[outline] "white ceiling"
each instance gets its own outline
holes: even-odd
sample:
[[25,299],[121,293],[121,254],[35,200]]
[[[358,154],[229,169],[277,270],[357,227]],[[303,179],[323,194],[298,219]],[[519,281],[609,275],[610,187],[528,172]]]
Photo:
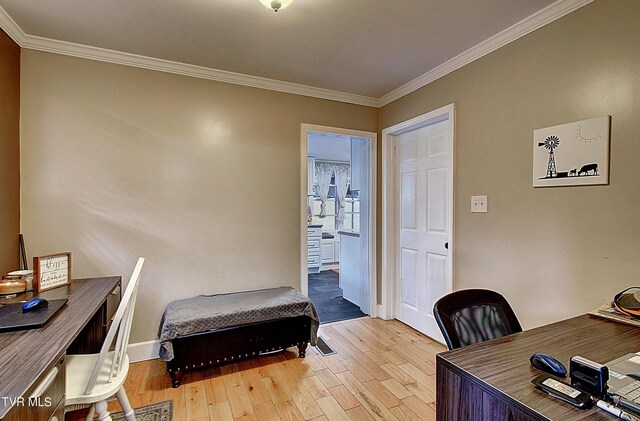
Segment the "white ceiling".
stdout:
[[287,8],[275,14],[255,0],[0,0],[5,19],[0,24],[6,31],[14,21],[22,35],[23,48],[54,40],[242,74],[378,99],[448,62],[486,40],[529,18],[547,12],[547,21],[555,19],[559,5],[571,3],[574,9],[591,0],[497,0],[296,0]]
[[309,133],[308,138],[308,156],[313,157],[319,160],[340,161],[347,162],[351,162],[351,137],[347,136],[329,134],[325,133]]

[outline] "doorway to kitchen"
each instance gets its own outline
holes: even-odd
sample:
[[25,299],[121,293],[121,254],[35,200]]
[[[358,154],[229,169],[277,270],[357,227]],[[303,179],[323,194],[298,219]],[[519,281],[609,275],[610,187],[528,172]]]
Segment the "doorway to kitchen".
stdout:
[[301,134],[301,290],[313,301],[322,324],[375,314],[376,308],[375,252],[375,133],[356,131],[303,124]]

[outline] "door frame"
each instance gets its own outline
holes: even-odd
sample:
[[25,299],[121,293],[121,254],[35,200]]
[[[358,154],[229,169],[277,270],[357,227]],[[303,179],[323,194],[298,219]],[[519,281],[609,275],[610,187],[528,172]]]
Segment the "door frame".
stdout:
[[313,132],[319,132],[354,137],[366,138],[370,139],[370,181],[369,222],[369,242],[368,246],[369,258],[370,292],[370,317],[378,317],[377,307],[376,234],[376,228],[377,178],[377,133],[311,124],[301,123],[300,148],[300,241],[300,288],[303,295],[308,296],[307,259],[307,210],[308,146],[308,133]]
[[397,135],[448,119],[451,132],[451,159],[449,163],[451,170],[451,181],[448,194],[450,199],[449,220],[449,265],[448,269],[449,277],[447,284],[453,291],[455,244],[453,240],[454,236],[454,225],[453,220],[455,207],[453,186],[455,185],[455,107],[453,103],[381,130],[382,132],[381,177],[382,186],[381,227],[382,231],[381,246],[381,277],[382,301],[378,310],[380,317],[386,320],[395,319],[396,259],[397,255],[399,216],[396,211],[396,199],[399,192],[398,180],[396,180],[396,162],[395,152]]

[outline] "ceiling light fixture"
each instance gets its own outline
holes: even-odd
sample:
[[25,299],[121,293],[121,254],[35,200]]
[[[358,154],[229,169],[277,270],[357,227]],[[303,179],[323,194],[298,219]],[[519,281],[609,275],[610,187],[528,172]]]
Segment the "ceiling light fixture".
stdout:
[[276,13],[278,10],[286,8],[287,6],[293,2],[293,0],[259,0],[265,7],[273,9]]

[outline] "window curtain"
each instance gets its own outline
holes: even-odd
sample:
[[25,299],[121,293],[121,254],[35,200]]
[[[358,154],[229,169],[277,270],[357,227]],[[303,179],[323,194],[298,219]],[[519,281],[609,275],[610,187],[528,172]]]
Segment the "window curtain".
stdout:
[[326,203],[329,190],[330,186],[331,179],[334,169],[333,164],[322,162],[316,162],[316,179],[318,184],[320,200],[321,200],[321,211],[319,217],[322,218],[326,217]]
[[336,226],[339,229],[343,228],[343,225],[345,217],[345,207],[346,203],[345,200],[349,184],[349,178],[350,166],[347,164],[334,164],[334,168],[336,188],[337,208],[338,206]]

